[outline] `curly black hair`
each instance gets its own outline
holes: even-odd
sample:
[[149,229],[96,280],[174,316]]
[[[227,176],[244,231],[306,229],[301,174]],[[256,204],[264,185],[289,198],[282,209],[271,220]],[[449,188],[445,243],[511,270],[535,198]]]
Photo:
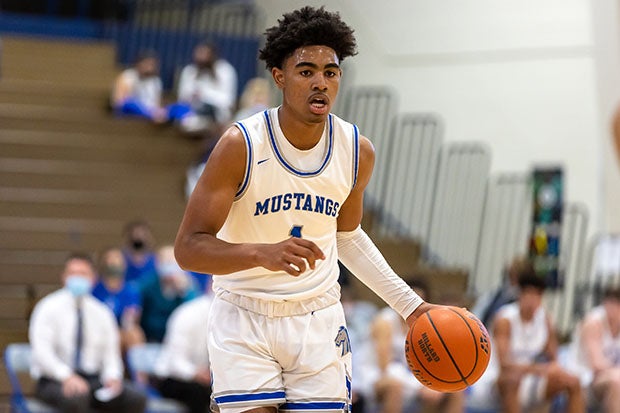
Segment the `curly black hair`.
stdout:
[[357,54],[356,40],[353,34],[354,30],[341,20],[340,15],[336,12],[328,12],[322,7],[318,9],[308,6],[286,14],[279,20],[277,25],[267,29],[265,33],[266,39],[265,47],[259,51],[259,58],[265,61],[267,69],[282,68],[284,60],[300,47],[312,45],[321,45],[333,48],[341,62],[347,57]]

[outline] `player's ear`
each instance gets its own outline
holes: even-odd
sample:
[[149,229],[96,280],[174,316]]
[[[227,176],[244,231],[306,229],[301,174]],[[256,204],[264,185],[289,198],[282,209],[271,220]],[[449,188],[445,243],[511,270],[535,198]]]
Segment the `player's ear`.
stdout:
[[271,71],[272,72],[272,76],[276,85],[280,90],[284,87],[284,75],[282,69],[275,67],[273,67]]

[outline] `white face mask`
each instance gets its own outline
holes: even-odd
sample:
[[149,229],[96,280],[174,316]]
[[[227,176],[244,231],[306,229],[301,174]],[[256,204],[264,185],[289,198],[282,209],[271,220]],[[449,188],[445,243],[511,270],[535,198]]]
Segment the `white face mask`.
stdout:
[[66,277],[65,283],[65,287],[71,292],[74,297],[80,297],[86,295],[90,293],[92,287],[91,283],[89,279],[81,275],[75,274],[71,274]]

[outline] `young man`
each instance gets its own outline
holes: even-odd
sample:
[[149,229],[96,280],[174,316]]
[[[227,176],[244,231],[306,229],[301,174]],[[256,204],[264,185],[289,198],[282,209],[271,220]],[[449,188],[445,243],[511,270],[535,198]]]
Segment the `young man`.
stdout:
[[606,287],[602,303],[588,312],[575,332],[575,336],[571,344],[569,354],[571,363],[570,370],[580,377],[582,385],[585,389],[593,408],[605,413],[617,412],[620,405],[620,287]]
[[519,289],[518,301],[504,306],[498,312],[493,323],[493,337],[495,341],[495,349],[499,363],[499,373],[497,384],[503,412],[509,413],[528,412],[542,407],[556,396],[562,394],[567,396],[566,413],[581,413],[585,411],[585,405],[578,377],[571,374],[557,363],[558,344],[553,324],[542,306],[542,297],[546,286],[544,280],[535,274],[531,266],[522,269],[518,279]]
[[283,16],[278,25],[267,30],[266,44],[260,53],[282,95],[282,105],[239,122],[225,132],[216,146],[190,199],[176,239],[176,254],[179,264],[188,270],[213,274],[214,301],[209,316],[209,351],[213,376],[213,393],[220,410],[225,413],[251,412],[268,413],[308,409],[326,412],[347,411],[350,400],[351,355],[338,284],[338,259],[388,303],[411,325],[419,315],[434,306],[424,302],[392,270],[360,226],[363,210],[363,192],[372,174],[374,151],[370,141],[359,134],[356,127],[329,113],[337,96],[341,75],[340,63],[343,59],[357,53],[353,31],[334,12],[305,7]]

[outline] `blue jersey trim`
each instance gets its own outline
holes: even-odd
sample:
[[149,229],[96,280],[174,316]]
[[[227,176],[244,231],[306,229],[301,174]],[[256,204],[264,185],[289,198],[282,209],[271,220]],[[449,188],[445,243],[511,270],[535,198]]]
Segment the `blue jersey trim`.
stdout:
[[357,126],[353,124],[354,132],[354,139],[353,146],[354,144],[353,163],[353,183],[352,188],[354,188],[356,184],[358,175],[359,163],[359,130]]
[[267,110],[264,113],[266,120],[271,145],[276,156],[279,162],[283,165],[285,169],[294,174],[303,177],[311,177],[320,174],[328,164],[333,152],[333,117],[330,113],[328,116],[328,150],[324,160],[320,167],[315,171],[305,172],[307,171],[301,171],[295,168],[287,162],[280,152],[278,148],[273,128],[271,119]]
[[243,194],[246,189],[248,185],[252,166],[253,159],[253,155],[251,142],[249,134],[245,126],[240,122],[236,122],[235,124],[242,132],[246,141],[248,153],[246,165],[246,169],[243,181],[235,195],[236,199]]
[[236,394],[220,396],[216,396],[215,399],[218,404],[252,401],[263,400],[276,400],[285,398],[285,391],[278,391],[276,392],[253,393],[241,394]]
[[306,402],[302,403],[285,403],[278,408],[282,411],[291,410],[314,410],[318,411],[325,410],[331,410],[329,411],[337,410],[342,411],[348,404],[344,402]]

